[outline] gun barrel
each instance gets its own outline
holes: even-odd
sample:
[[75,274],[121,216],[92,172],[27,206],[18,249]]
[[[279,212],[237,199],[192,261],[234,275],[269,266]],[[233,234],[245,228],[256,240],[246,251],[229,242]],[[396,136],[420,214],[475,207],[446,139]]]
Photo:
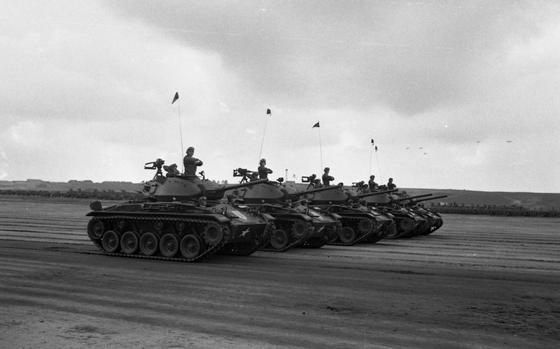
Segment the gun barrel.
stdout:
[[434,194],[430,193],[428,194],[424,194],[413,196],[411,196],[404,198],[395,199],[392,201],[397,202],[411,200],[418,198],[421,198],[431,196]]
[[438,195],[440,196],[436,196],[422,199],[418,200],[415,200],[415,202],[420,202],[433,200],[443,198],[445,198],[449,195]]
[[224,191],[236,189],[245,187],[249,187],[254,185],[268,182],[268,180],[267,179],[264,179],[260,180],[252,181],[236,184],[230,185],[226,185],[216,190],[220,191]]
[[317,188],[312,189],[300,192],[298,192],[288,195],[291,197],[299,197],[308,194],[310,194],[325,191],[333,190],[341,188],[341,186],[340,185],[337,185],[333,186],[328,186]]
[[357,198],[362,198],[366,197],[373,196],[381,195],[398,191],[398,189],[394,189],[390,190],[374,192],[364,193],[356,195]]

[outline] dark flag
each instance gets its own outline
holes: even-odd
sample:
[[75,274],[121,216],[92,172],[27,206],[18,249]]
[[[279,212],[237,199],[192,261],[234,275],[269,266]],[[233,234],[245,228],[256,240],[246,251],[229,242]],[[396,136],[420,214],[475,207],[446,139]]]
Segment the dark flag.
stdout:
[[172,103],[172,104],[176,102],[179,98],[179,96],[178,92],[176,92],[173,98]]
[[374,149],[377,153],[378,150],[378,147],[376,146],[375,145]]
[[311,127],[313,128],[317,127],[318,129],[320,127],[320,123],[318,122],[316,123]]
[[371,139],[371,145],[374,145],[374,139]]
[[267,108],[266,113],[267,115],[271,115],[271,109]]

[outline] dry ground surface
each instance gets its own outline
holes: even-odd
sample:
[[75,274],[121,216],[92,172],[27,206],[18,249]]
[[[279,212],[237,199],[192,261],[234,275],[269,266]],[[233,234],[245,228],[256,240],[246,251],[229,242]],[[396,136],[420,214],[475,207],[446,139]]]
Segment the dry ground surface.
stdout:
[[214,256],[200,263],[182,263],[103,256],[89,241],[85,232],[88,201],[0,197],[0,348],[277,348],[283,347],[330,348],[560,348],[560,220],[556,218],[531,218],[446,215],[444,227],[432,236],[401,240],[390,240],[350,247],[326,246],[320,249],[297,249],[282,253],[258,252],[248,257]]

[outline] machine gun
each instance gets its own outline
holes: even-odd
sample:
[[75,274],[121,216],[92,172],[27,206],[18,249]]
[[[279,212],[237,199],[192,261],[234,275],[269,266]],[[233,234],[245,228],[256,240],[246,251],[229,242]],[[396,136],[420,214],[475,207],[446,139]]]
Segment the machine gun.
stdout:
[[145,169],[150,170],[157,169],[154,179],[158,178],[163,176],[162,170],[162,166],[163,166],[165,162],[163,159],[158,158],[156,161],[145,163],[144,168]]
[[255,175],[257,175],[257,172],[252,171],[245,168],[238,168],[233,170],[233,177],[242,177],[240,183],[245,183],[250,181],[254,181]]

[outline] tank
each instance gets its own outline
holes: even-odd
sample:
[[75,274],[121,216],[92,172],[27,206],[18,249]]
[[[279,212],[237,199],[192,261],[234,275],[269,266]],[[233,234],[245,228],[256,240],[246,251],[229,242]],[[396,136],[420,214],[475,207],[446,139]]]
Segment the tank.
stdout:
[[440,216],[437,220],[436,214],[432,215],[421,210],[414,209],[411,204],[417,202],[438,198],[440,197],[426,198],[434,194],[424,194],[413,196],[409,196],[404,193],[399,194],[387,195],[381,197],[371,198],[366,200],[366,205],[372,206],[393,217],[396,223],[396,229],[393,234],[389,234],[386,238],[400,238],[411,237],[419,235],[425,235],[438,229],[443,223]]
[[[272,251],[285,251],[292,247],[308,247],[317,248],[326,244],[332,236],[335,236],[340,228],[337,214],[324,213],[308,207],[306,200],[299,200],[300,197],[310,191],[288,194],[281,181],[268,181],[240,189],[232,190],[228,192],[245,205],[274,217],[275,230],[271,232],[270,243],[261,249]],[[234,177],[243,174],[243,183],[249,171],[242,169],[238,169],[234,171]]]
[[223,199],[224,192],[229,189],[247,187],[258,183],[246,183],[238,185],[222,185],[194,176],[173,175],[169,173],[165,177],[162,172],[163,160],[159,159],[145,164],[145,169],[156,169],[155,177],[143,185],[144,199],[118,204],[103,208],[100,202],[96,201],[90,205],[92,211],[86,215],[92,217],[87,225],[88,238],[106,254],[193,262],[219,252],[240,255],[250,255],[260,246],[267,243],[274,220],[271,216],[254,212],[247,208]]
[[[438,213],[428,209],[423,206],[422,202],[427,201],[434,200],[447,197],[447,195],[430,196],[433,194],[428,195],[411,197],[409,198],[401,204],[406,207],[413,212],[418,215],[422,217],[426,220],[427,224],[417,231],[415,235],[428,235],[434,232],[439,229],[443,225],[443,221],[442,217]],[[431,197],[424,197],[429,196]]]
[[[341,226],[337,235],[331,237],[329,244],[338,245],[353,245],[359,242],[376,242],[383,238],[385,225],[390,223],[391,219],[381,214],[377,214],[355,200],[355,195],[345,191],[343,186],[335,186],[319,187],[322,188],[330,188],[330,190],[324,190],[306,193],[302,197],[309,201],[309,207],[319,212],[338,215]],[[296,193],[297,189],[293,186],[286,186],[287,190],[292,193]],[[308,177],[302,177],[303,183],[313,176]],[[310,182],[309,187],[313,187],[316,183]]]

